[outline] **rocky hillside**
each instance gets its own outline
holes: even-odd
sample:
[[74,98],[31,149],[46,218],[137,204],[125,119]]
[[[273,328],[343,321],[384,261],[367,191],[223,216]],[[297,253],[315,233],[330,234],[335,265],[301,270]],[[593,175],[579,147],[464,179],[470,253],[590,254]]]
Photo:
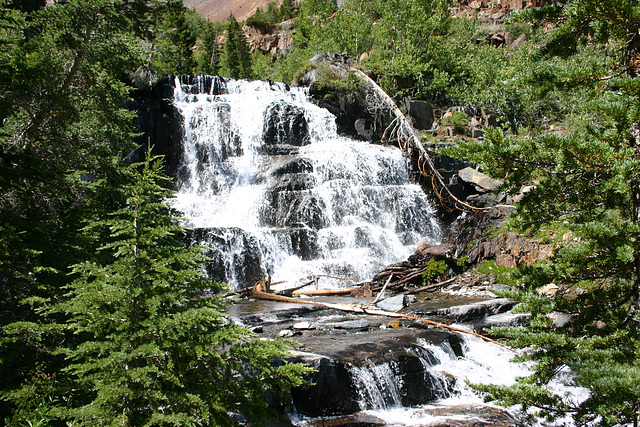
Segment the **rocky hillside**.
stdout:
[[[184,0],[184,5],[189,8],[193,8],[197,12],[212,22],[217,22],[226,20],[230,14],[234,15],[238,21],[243,21],[253,14],[258,7],[265,10],[268,3],[272,0]],[[277,5],[281,3],[281,0],[276,0]]]

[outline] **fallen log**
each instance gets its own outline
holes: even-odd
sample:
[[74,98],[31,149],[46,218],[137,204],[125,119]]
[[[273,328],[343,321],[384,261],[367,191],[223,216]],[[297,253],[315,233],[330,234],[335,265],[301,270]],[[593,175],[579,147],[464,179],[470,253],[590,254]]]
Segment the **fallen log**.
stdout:
[[411,315],[387,311],[366,306],[359,305],[332,303],[328,303],[306,300],[267,293],[253,288],[252,296],[257,299],[269,300],[292,303],[314,305],[337,310],[372,315],[409,319],[417,322],[435,326],[475,336],[487,341],[505,348],[517,354],[520,354],[513,349],[486,336],[470,331],[443,323]]
[[282,290],[275,292],[275,294],[287,296],[290,296],[296,291],[303,288],[316,282],[316,278],[312,280],[305,283],[295,287]]
[[350,294],[354,291],[360,290],[360,286],[355,286],[350,288],[338,289],[327,289],[297,290],[293,291],[291,295],[319,296],[325,295],[343,295]]
[[424,149],[416,132],[410,122],[400,110],[392,99],[368,76],[363,72],[355,68],[350,68],[352,72],[358,76],[370,89],[368,96],[372,96],[370,104],[375,105],[379,108],[386,108],[395,118],[382,137],[383,142],[394,142],[416,165],[422,175],[431,180],[434,192],[441,202],[443,207],[449,209],[454,208],[468,212],[484,209],[472,206],[461,200],[451,192],[445,180],[435,166],[428,152]]

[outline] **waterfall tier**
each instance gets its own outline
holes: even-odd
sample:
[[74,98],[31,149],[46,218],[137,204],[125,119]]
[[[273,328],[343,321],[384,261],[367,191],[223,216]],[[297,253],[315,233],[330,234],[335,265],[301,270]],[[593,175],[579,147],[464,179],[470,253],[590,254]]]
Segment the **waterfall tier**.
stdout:
[[[244,287],[267,275],[278,281],[288,281],[287,287],[307,281],[309,275],[325,275],[361,281],[368,279],[383,267],[406,258],[423,239],[432,244],[440,240],[440,229],[434,215],[435,211],[420,187],[410,182],[410,165],[399,149],[344,138],[337,134],[334,115],[310,102],[304,89],[271,82],[235,80],[204,76],[176,78],[173,103],[182,116],[184,133],[182,159],[177,175],[177,197],[171,204],[185,214],[195,242],[209,247],[212,260],[206,270],[210,279],[229,283],[234,288]],[[322,281],[322,287],[348,286],[348,282]]]

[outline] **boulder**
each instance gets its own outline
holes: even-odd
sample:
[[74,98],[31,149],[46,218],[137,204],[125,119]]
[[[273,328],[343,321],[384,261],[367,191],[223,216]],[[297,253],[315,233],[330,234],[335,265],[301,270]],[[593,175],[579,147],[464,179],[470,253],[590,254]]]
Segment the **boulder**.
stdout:
[[427,242],[423,241],[418,244],[418,246],[414,254],[415,255],[421,258],[429,258],[437,260],[443,260],[447,259],[452,258],[455,248],[451,245],[446,244],[434,245],[429,245]]
[[402,310],[406,305],[406,295],[397,295],[395,296],[384,299],[376,304],[378,308],[388,311],[395,312]]
[[265,112],[266,117],[263,130],[263,140],[266,145],[287,145],[297,147],[310,144],[310,139],[308,125],[302,108],[282,101],[272,103],[268,106]]
[[466,182],[474,185],[480,189],[486,191],[493,191],[497,189],[503,183],[500,181],[492,178],[487,175],[482,173],[475,169],[471,167],[466,167],[458,172],[459,177]]
[[457,322],[467,322],[484,318],[488,316],[506,312],[515,306],[515,301],[507,298],[498,298],[471,304],[461,305],[438,310],[436,312],[437,315],[444,316]]
[[414,127],[421,130],[428,130],[432,129],[434,121],[434,110],[432,105],[425,101],[410,99],[406,99],[406,106],[407,112],[411,119]]

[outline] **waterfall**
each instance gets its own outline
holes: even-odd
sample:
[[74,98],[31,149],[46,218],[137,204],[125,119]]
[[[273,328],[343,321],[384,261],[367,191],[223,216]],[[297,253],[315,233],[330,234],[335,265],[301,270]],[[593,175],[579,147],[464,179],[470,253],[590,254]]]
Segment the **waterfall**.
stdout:
[[[421,189],[410,181],[410,165],[399,149],[345,138],[338,135],[334,115],[310,102],[305,89],[272,82],[237,80],[203,76],[176,78],[173,103],[182,117],[183,131],[181,162],[177,175],[177,197],[170,203],[185,214],[188,227],[194,228],[193,240],[210,248],[211,262],[206,271],[211,279],[229,283],[234,288],[244,287],[269,274],[274,281],[288,281],[287,287],[307,281],[310,274],[349,278],[354,282],[368,279],[383,267],[406,258],[423,239],[432,244],[440,240],[440,228],[434,215],[434,209]],[[321,281],[321,287],[347,286],[349,282],[328,280]]]
[[391,362],[387,362],[379,365],[365,366],[361,367],[355,366],[351,368],[351,374],[354,380],[359,397],[360,405],[362,409],[378,409],[396,407],[402,407],[401,394],[402,378],[396,374]]

